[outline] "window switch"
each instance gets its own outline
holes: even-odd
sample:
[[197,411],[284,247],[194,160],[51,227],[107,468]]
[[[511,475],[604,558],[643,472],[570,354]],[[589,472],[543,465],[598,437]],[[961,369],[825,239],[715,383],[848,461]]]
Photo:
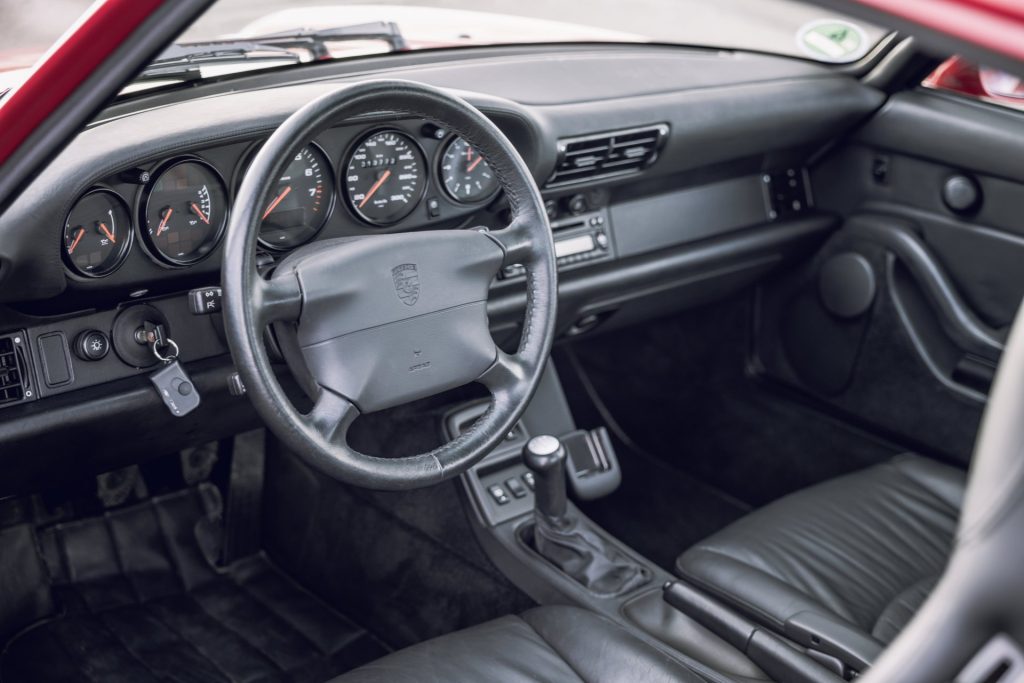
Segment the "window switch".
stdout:
[[496,484],[488,487],[488,491],[498,505],[504,505],[510,502],[511,500],[502,486]]
[[533,472],[527,472],[522,475],[522,480],[531,491],[534,490],[535,484],[535,478]]
[[510,478],[505,481],[505,488],[516,498],[524,498],[527,494],[527,490],[517,478]]

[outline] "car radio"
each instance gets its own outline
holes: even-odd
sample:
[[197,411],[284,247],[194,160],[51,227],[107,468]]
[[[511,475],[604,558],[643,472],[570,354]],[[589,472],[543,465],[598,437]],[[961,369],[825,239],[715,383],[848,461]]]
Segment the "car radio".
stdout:
[[[559,272],[594,261],[610,259],[614,256],[614,248],[606,208],[552,221],[551,227],[554,234],[555,250]],[[505,267],[501,273],[502,279],[510,279],[523,276],[525,268],[517,263]]]

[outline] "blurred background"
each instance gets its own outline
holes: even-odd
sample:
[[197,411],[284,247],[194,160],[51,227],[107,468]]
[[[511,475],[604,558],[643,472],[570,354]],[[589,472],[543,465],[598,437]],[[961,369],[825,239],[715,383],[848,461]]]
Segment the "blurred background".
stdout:
[[[402,4],[485,11],[562,21],[639,34],[656,41],[717,46],[740,46],[749,49],[800,55],[796,39],[797,30],[806,23],[832,16],[827,11],[791,0],[412,0],[372,3],[365,0],[219,0],[182,40],[205,40],[239,30],[246,24],[274,11],[304,6],[381,4],[380,20],[388,20],[387,4]],[[27,66],[65,31],[90,4],[90,0],[0,0],[0,69]],[[865,27],[871,39],[881,35],[881,31]]]

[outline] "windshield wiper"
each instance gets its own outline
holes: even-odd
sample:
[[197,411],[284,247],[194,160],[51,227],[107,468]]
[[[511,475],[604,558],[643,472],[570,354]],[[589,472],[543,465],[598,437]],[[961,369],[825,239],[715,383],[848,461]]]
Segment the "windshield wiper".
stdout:
[[299,63],[305,60],[294,50],[303,50],[309,53],[311,60],[323,60],[332,58],[327,46],[330,42],[381,41],[386,42],[391,51],[402,51],[409,48],[396,22],[381,21],[363,24],[315,30],[286,31],[254,37],[176,44],[167,49],[140,74],[136,81],[145,81],[165,79],[192,80],[202,78],[201,69],[212,65],[248,62],[278,62]]
[[282,62],[297,63],[301,61],[300,56],[290,50],[277,46],[246,40],[231,40],[201,43],[175,44],[167,49],[144,69],[135,80],[142,81],[167,79],[184,80],[194,80],[202,78],[201,68],[219,64],[237,64],[241,62]]
[[390,47],[392,52],[408,50],[408,46],[397,24],[389,20],[362,24],[324,29],[314,29],[298,31],[286,31],[249,38],[250,40],[263,44],[289,48],[302,48],[308,50],[315,60],[330,59],[330,54],[326,45],[331,42],[347,42],[363,40],[374,40],[386,42]]

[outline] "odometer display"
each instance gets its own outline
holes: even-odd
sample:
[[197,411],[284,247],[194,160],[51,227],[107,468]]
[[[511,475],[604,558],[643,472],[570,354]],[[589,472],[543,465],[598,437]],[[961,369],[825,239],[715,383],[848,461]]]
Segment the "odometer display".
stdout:
[[329,162],[319,148],[311,144],[306,146],[294,156],[286,168],[264,209],[260,231],[260,240],[266,246],[279,249],[289,249],[308,242],[320,231],[327,219],[334,201],[334,191]]
[[418,146],[408,135],[395,131],[381,131],[372,134],[366,138],[353,150],[346,167],[345,185],[348,202],[355,213],[370,224],[381,226],[391,225],[410,215],[420,201],[425,189],[425,160]]
[[223,231],[227,217],[227,195],[222,179],[212,167],[201,161],[189,159],[175,162],[160,171],[147,189],[143,204],[143,235],[150,250],[160,260],[175,265],[187,265],[205,258],[215,247]]

